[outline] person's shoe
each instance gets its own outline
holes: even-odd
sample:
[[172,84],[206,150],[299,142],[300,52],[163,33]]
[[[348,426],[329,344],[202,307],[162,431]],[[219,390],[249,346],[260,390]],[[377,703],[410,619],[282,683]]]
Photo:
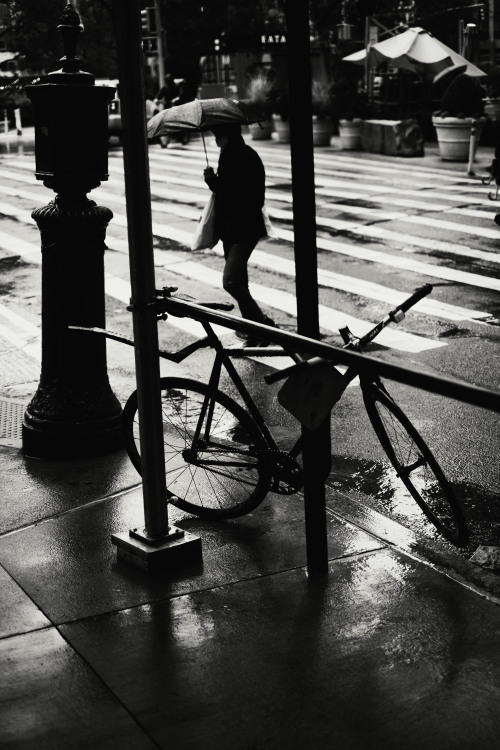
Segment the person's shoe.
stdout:
[[[257,334],[247,333],[236,331],[235,332],[236,337],[244,342],[244,347],[263,347],[267,346],[271,344],[271,342],[265,339],[259,338]],[[259,322],[270,327],[277,327],[275,322],[268,316],[264,316],[263,320]]]
[[267,346],[269,342],[263,340],[252,334],[245,334],[241,332],[235,332],[237,338],[241,340],[244,348],[253,347],[258,347]]
[[498,215],[495,215],[494,220],[497,225],[500,226],[500,214],[496,214]]

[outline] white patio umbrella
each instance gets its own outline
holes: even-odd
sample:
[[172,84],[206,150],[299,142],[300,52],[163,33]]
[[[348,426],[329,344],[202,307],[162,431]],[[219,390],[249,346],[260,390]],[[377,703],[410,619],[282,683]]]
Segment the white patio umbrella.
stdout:
[[[429,32],[419,27],[411,27],[404,32],[372,45],[369,50],[369,63],[375,65],[384,62],[388,62],[395,67],[418,73],[426,73],[435,75],[452,66],[465,65],[464,72],[471,76],[482,76],[486,74],[459,54],[437,39]],[[364,49],[343,58],[344,61],[361,64],[365,64],[368,50]]]

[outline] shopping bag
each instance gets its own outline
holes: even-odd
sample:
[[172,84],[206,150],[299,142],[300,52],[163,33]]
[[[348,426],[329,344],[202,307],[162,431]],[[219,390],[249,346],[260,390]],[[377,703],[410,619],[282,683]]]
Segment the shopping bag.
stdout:
[[268,213],[267,208],[264,206],[262,209],[262,215],[266,231],[266,236],[271,239],[278,239],[278,235],[271,222]]
[[212,192],[202,213],[196,230],[192,240],[191,246],[191,250],[211,249],[217,244],[218,240],[215,230],[215,216],[214,212],[215,196]]

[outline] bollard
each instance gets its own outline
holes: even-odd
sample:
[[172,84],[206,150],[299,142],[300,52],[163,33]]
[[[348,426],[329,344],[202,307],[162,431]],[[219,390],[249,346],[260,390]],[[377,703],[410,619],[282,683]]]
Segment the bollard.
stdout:
[[61,458],[105,453],[121,446],[121,407],[108,382],[105,339],[100,337],[83,337],[67,326],[105,327],[104,253],[106,228],[112,217],[112,212],[87,198],[87,193],[108,178],[107,106],[115,90],[109,87],[96,87],[94,76],[80,69],[80,62],[75,55],[77,37],[83,29],[78,14],[69,2],[64,9],[58,28],[62,36],[65,55],[61,59],[62,67],[42,78],[39,83],[27,87],[27,94],[34,104],[36,177],[57,194],[55,200],[31,213],[41,232],[42,260],[42,360],[40,383],[25,413],[22,428],[23,450],[27,455],[43,458]]
[[467,172],[468,176],[474,176],[475,174],[473,167],[476,147],[476,122],[477,121],[473,120],[471,125],[470,138],[469,151],[468,168]]

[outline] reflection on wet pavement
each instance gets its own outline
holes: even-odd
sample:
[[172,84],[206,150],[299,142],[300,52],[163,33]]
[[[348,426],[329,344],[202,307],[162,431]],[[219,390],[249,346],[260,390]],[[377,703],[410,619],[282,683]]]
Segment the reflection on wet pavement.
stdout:
[[[354,492],[362,494],[364,503],[380,513],[393,519],[416,533],[438,540],[442,540],[441,536],[428,521],[401,481],[390,463],[382,463],[348,456],[332,455],[332,472],[329,484],[336,489],[346,492]],[[470,532],[471,538],[469,544],[459,551],[468,558],[479,545],[500,545],[500,504],[498,496],[487,492],[478,485],[451,482],[452,487],[462,507]]]

